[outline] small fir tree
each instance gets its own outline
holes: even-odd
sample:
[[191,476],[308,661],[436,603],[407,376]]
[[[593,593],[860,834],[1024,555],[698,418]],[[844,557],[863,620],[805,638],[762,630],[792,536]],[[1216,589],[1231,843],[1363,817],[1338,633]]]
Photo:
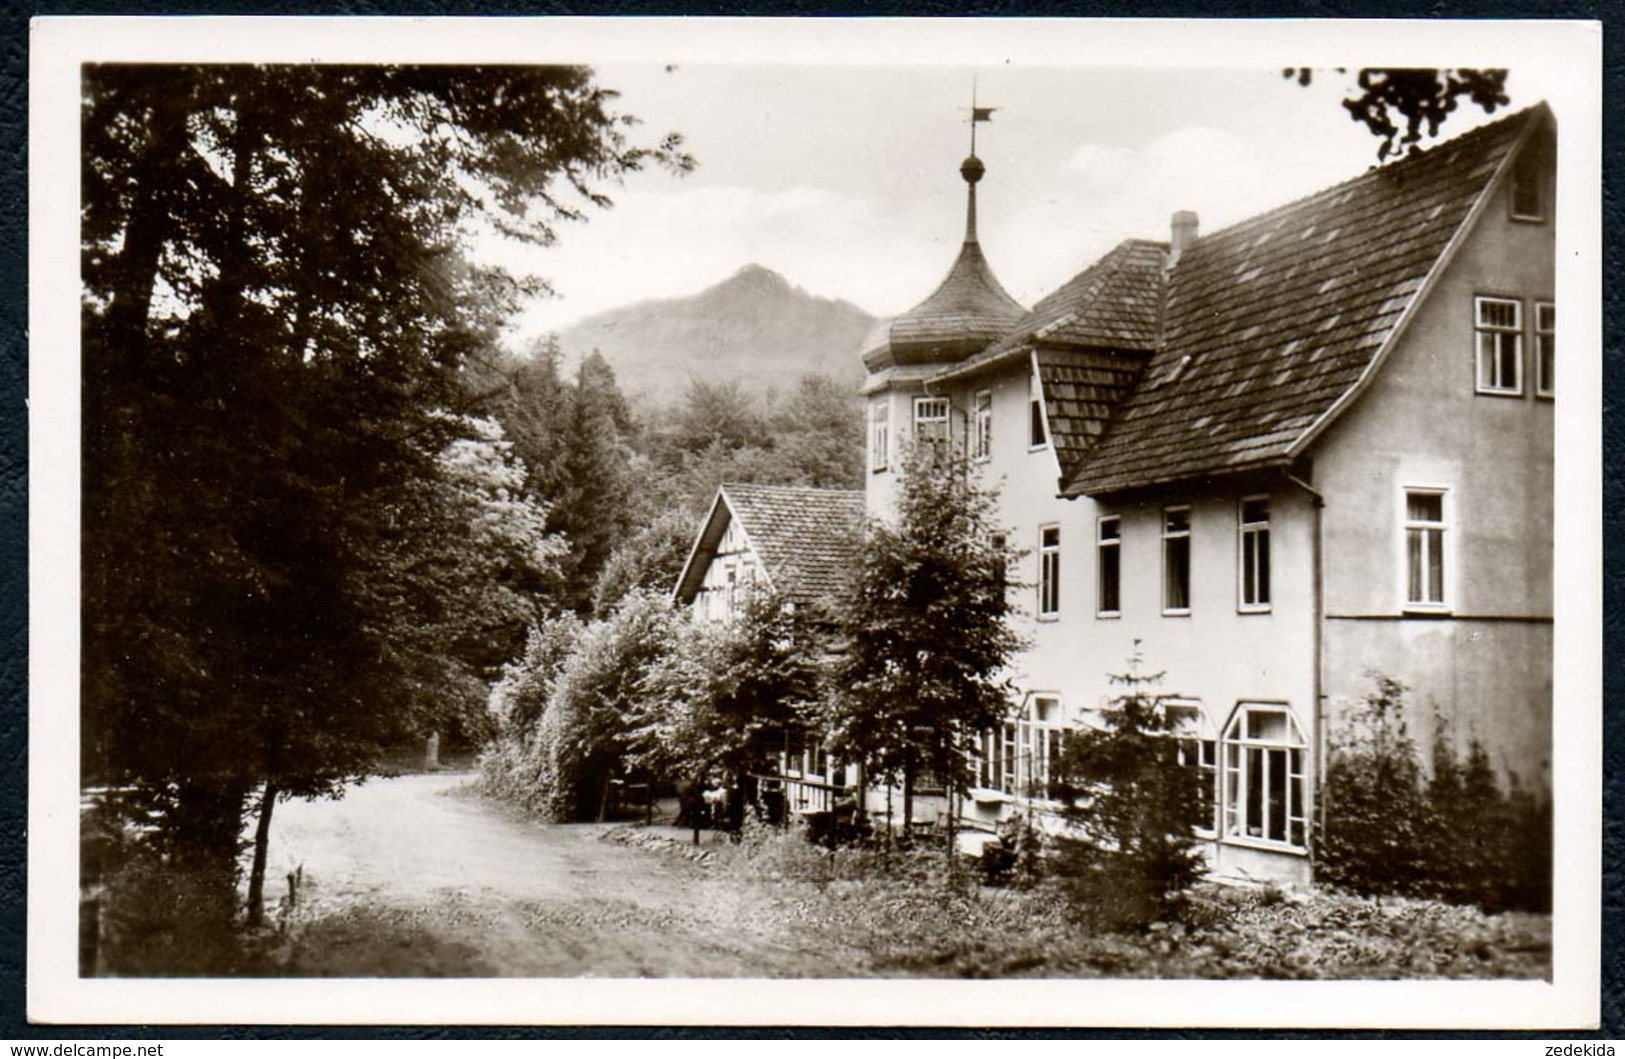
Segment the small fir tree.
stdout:
[[1138,641],[1127,672],[1109,676],[1120,690],[1102,710],[1102,726],[1071,733],[1051,767],[1070,833],[1059,842],[1058,869],[1078,908],[1101,925],[1114,928],[1142,924],[1163,916],[1201,875],[1202,863],[1194,831],[1206,818],[1197,764],[1182,757],[1176,736],[1177,726],[1157,688],[1164,674],[1142,672]]

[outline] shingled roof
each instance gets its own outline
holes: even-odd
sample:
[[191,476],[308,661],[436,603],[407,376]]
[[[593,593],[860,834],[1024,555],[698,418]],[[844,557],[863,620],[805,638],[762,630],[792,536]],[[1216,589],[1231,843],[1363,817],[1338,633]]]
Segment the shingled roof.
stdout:
[[1105,349],[1060,350],[1040,348],[1035,355],[1044,398],[1048,428],[1063,480],[1074,472],[1105,432],[1121,405],[1132,392],[1147,361],[1143,353],[1121,353]]
[[686,605],[698,592],[718,544],[732,519],[738,519],[750,546],[764,566],[772,588],[799,602],[812,602],[837,592],[853,562],[865,511],[864,493],[860,491],[794,486],[725,483],[720,489],[674,591],[676,599]]
[[932,382],[960,379],[1035,356],[1042,385],[1050,433],[1064,478],[1080,465],[1084,454],[1101,437],[1119,405],[1133,389],[1148,354],[1156,349],[1167,243],[1129,239],[1039,302],[996,343],[965,361],[942,370]]
[[1067,495],[1098,494],[1288,463],[1339,402],[1354,392],[1473,216],[1525,133],[1551,114],[1543,104],[1201,239],[1184,251],[1168,279],[1162,344],[1098,441],[1065,481]]
[[864,352],[864,362],[871,370],[893,363],[903,364],[957,358],[987,345],[1007,332],[1027,311],[1004,290],[989,266],[977,241],[966,241],[945,279],[927,299],[893,319],[884,329],[875,334]]
[[1166,243],[1132,239],[1122,243],[1039,302],[992,345],[968,360],[943,370],[938,379],[961,378],[1000,363],[1036,345],[1082,347],[1151,352],[1157,347]]

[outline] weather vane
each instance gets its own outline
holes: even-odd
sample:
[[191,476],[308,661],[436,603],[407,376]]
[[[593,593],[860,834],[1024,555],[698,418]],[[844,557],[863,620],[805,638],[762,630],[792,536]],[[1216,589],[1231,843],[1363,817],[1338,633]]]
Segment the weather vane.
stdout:
[[970,155],[975,156],[976,132],[976,124],[991,121],[992,114],[997,107],[977,107],[977,99],[976,80],[973,75],[973,85],[970,130]]

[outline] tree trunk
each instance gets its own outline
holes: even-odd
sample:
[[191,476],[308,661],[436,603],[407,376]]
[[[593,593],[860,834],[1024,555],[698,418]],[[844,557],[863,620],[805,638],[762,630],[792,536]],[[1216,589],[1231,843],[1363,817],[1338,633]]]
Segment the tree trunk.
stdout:
[[175,225],[171,205],[175,196],[184,190],[179,171],[188,136],[186,126],[192,95],[182,84],[156,84],[151,96],[152,120],[150,141],[136,169],[131,201],[135,204],[127,222],[116,268],[117,286],[106,313],[108,352],[124,364],[142,365],[147,325],[163,249]]
[[264,881],[267,858],[269,834],[275,802],[280,790],[274,781],[267,781],[264,787],[256,830],[247,901],[247,926],[259,927],[263,920],[264,892]]
[[866,804],[867,780],[867,771],[864,762],[858,761],[855,767],[855,802],[854,825],[861,832],[868,821],[868,814]]
[[945,846],[946,868],[951,877],[955,867],[955,817],[954,784],[952,776],[945,778],[944,789],[946,802],[945,817]]
[[903,837],[905,841],[911,841],[912,837],[914,779],[914,766],[910,764],[905,767],[903,774],[902,809]]

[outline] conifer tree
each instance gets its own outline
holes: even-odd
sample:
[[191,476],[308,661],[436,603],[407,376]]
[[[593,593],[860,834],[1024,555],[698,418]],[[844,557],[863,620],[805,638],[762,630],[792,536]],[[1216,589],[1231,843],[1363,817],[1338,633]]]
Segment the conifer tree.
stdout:
[[1013,690],[1005,669],[1023,642],[1010,625],[1012,610],[1005,573],[1014,559],[995,520],[996,491],[979,483],[967,461],[922,447],[913,453],[904,470],[894,524],[872,524],[862,544],[854,577],[841,604],[840,649],[824,719],[835,755],[863,764],[870,779],[904,783],[906,814],[914,780],[927,770],[941,779],[951,795],[965,789],[978,735],[1005,719]]
[[1100,725],[1069,733],[1051,766],[1051,782],[1061,795],[1070,834],[1061,841],[1060,870],[1078,900],[1102,925],[1119,926],[1148,922],[1160,916],[1199,876],[1203,867],[1193,830],[1204,821],[1206,801],[1201,797],[1198,764],[1181,755],[1177,724],[1157,688],[1164,674],[1143,672],[1138,642],[1127,672],[1111,675],[1112,683],[1121,689],[1101,710]]

